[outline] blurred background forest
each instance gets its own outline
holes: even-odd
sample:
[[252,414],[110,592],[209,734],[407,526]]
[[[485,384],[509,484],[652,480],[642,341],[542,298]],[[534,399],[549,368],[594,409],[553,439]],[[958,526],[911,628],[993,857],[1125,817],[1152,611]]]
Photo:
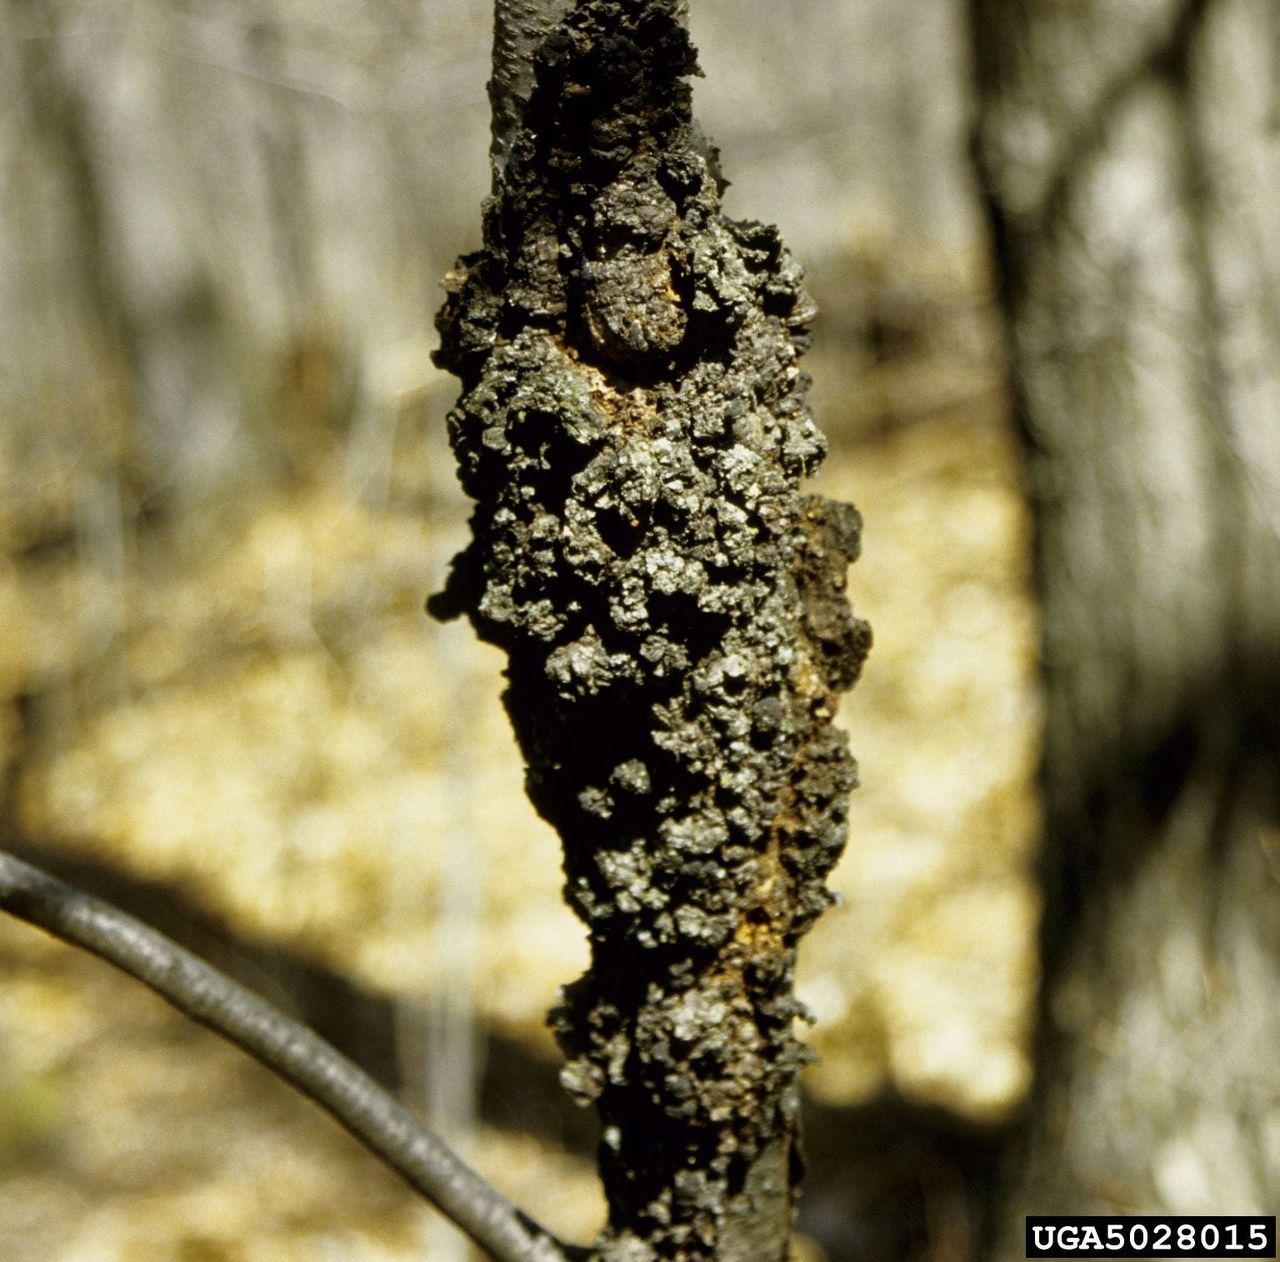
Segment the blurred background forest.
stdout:
[[[1174,1115],[1192,1127],[1145,1135],[1134,1177],[1090,1121],[1080,1160],[1031,1206],[1261,1212],[1279,1191],[1280,1095],[1247,1065],[1276,1044],[1275,886],[1280,850],[1271,804],[1242,817],[1248,855],[1203,914],[1219,928],[1237,906],[1248,946],[1217,968],[1213,933],[1183,932],[1205,858],[1235,853],[1195,823],[1242,801],[1205,789],[1187,817],[1173,810],[1199,759],[1200,710],[1146,720],[1189,677],[1214,695],[1199,647],[1225,643],[1220,627],[1184,614],[1179,592],[1230,568],[1201,519],[1260,531],[1240,603],[1222,599],[1274,661],[1278,519],[1275,289],[1247,357],[1201,364],[1205,292],[1178,252],[1214,253],[1156,213],[1188,199],[1150,174],[1164,158],[1169,67],[1151,52],[1205,42],[1208,157],[1243,109],[1246,189],[1222,197],[1259,237],[1215,255],[1248,314],[1275,265],[1279,29],[1257,0],[1080,5],[876,0],[694,0],[698,118],[722,150],[730,213],[779,223],[818,300],[812,402],[832,445],[821,489],[858,503],[868,526],[851,593],[877,644],[843,716],[862,768],[849,848],[833,882],[844,896],[803,948],[800,993],[816,1013],[802,1243],[807,1257],[966,1260],[983,1250],[1000,1163],[1031,1113],[1070,1126],[1054,1101],[1030,1100],[1035,1056],[1055,1056],[1076,1117]],[[500,707],[500,655],[421,612],[466,531],[443,424],[456,387],[430,363],[441,276],[477,239],[487,172],[490,7],[481,0],[0,0],[0,759],[6,844],[124,904],[307,1019],[428,1115],[486,1173],[556,1232],[585,1240],[600,1223],[591,1120],[564,1099],[543,1014],[587,959],[581,929],[560,901],[558,843],[524,800],[519,758]],[[469,1256],[458,1238],[335,1127],[253,1065],[100,964],[7,921],[0,926],[0,1255],[24,1262],[448,1262]],[[1079,899],[1061,917],[1062,1003],[1037,1006],[1043,890],[1080,889],[1079,873],[1043,887],[1034,865],[1044,817],[1054,837],[1106,841],[1104,790],[1079,769],[1114,736],[1113,779],[1138,771],[1127,835],[1201,834],[1134,919],[1115,896],[1116,953],[1073,954]],[[1073,522],[1053,423],[1077,414],[1090,547],[1070,548],[1062,598],[1040,569],[1048,633],[1107,658],[1038,682],[1030,504]],[[1243,499],[1217,502],[1165,438],[1194,432],[1207,379],[1217,419],[1241,372],[1250,388]],[[1231,674],[1247,645],[1223,669],[1232,687],[1214,765],[1234,764],[1232,716],[1248,711],[1249,803],[1274,803],[1270,738]],[[1175,1005],[1100,1011],[1093,984],[1140,974],[1149,950]],[[1159,1081],[1084,1099],[1099,1057],[1123,1044]],[[1246,1009],[1256,1016],[1206,1098],[1169,1105],[1189,1063],[1220,1058]],[[982,162],[1005,270],[1002,291],[970,139],[982,103]],[[1073,788],[1036,781],[1043,715]],[[1123,565],[1106,555],[1135,520],[1146,530]],[[1169,99],[1187,101],[1200,66],[1183,59]],[[1015,318],[1012,393],[997,293]],[[1172,643],[1149,678],[1126,653]],[[1137,588],[1152,610],[1107,628]],[[1150,440],[1135,456],[1104,438],[1120,431]],[[1027,209],[1043,194],[1059,211],[1049,228]],[[1055,711],[1060,679],[1085,682]],[[1056,535],[1041,525],[1041,567]]]

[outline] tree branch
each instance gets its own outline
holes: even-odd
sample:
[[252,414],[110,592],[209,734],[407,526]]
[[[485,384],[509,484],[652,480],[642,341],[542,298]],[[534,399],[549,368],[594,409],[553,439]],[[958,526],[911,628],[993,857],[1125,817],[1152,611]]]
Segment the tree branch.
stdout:
[[796,1201],[799,1066],[793,983],[797,942],[832,899],[825,880],[843,847],[854,762],[833,718],[869,647],[870,632],[845,599],[847,566],[859,552],[857,512],[799,490],[826,450],[803,396],[808,378],[797,369],[814,308],[775,229],[725,217],[711,148],[693,125],[690,82],[698,70],[681,0],[581,0],[537,46],[532,93],[484,219],[484,245],[449,274],[436,361],[464,384],[449,427],[465,490],[475,501],[470,538],[432,612],[468,615],[480,637],[508,652],[506,706],[527,763],[529,796],[563,841],[566,898],[590,931],[592,968],[567,990],[552,1025],[569,1060],[561,1079],[581,1102],[595,1102],[605,1137],[598,1156],[611,1218],[601,1247],[605,1258],[680,1258],[684,1262],[759,1262],[784,1258]]
[[319,1036],[172,941],[122,911],[67,885],[0,849],[0,908],[96,955],[144,983],[180,1011],[243,1049],[288,1083],[309,1096],[499,1262],[564,1262],[578,1253],[563,1246],[462,1161],[433,1132],[348,1059]]
[[492,113],[491,159],[495,184],[502,176],[510,147],[522,119],[524,107],[534,87],[534,51],[571,6],[571,0],[495,0],[492,67],[492,77],[488,86]]
[[[491,162],[495,192],[504,172],[509,151],[522,121],[525,107],[534,88],[534,56],[538,47],[573,6],[573,0],[495,0],[492,63],[492,75],[488,88],[492,112],[491,138]],[[678,21],[688,25],[687,0],[677,0],[674,10]]]

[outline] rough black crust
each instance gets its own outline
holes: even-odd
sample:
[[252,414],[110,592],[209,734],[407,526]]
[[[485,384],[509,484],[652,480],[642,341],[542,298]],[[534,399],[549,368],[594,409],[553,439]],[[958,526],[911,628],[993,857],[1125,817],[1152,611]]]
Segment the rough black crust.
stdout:
[[603,1123],[602,1171],[612,1215],[602,1252],[613,1259],[780,1259],[794,1201],[796,1073],[804,1052],[794,1035],[793,967],[797,940],[832,899],[824,880],[842,849],[854,763],[832,721],[837,693],[854,683],[871,636],[844,599],[845,571],[859,550],[856,510],[797,491],[824,453],[797,365],[814,309],[774,228],[722,217],[714,160],[691,124],[688,78],[698,67],[671,0],[581,0],[539,49],[535,89],[485,221],[485,246],[450,273],[438,358],[465,386],[448,424],[464,487],[475,500],[473,539],[432,610],[468,614],[480,635],[509,652],[507,706],[527,760],[529,796],[564,839],[567,899],[589,928],[594,963],[553,1015],[571,1091],[597,1103]]

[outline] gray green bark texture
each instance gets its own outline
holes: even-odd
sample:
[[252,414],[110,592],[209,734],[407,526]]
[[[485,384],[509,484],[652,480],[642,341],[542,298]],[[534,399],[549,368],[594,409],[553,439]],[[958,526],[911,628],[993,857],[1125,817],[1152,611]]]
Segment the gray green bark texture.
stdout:
[[1047,704],[1043,782],[1046,805],[1044,983],[1037,1083],[1026,1140],[1004,1191],[1000,1256],[1021,1258],[1022,1213],[1272,1212],[1280,1197],[1280,780],[1280,203],[1276,142],[1280,111],[1280,9],[1248,0],[1115,0],[1083,6],[1068,0],[976,0],[972,8],[981,101],[978,148],[1002,274],[1019,421],[1034,514]]
[[607,1259],[717,1259],[758,1262],[785,1258],[800,1164],[796,1143],[800,1045],[792,975],[798,939],[832,900],[824,880],[842,850],[855,769],[844,736],[831,725],[839,693],[855,681],[870,635],[846,603],[845,575],[860,546],[856,511],[797,490],[824,455],[798,364],[814,309],[774,228],[724,218],[714,156],[692,126],[688,78],[698,71],[679,5],[671,0],[579,0],[537,43],[533,85],[484,212],[484,248],[462,259],[448,280],[438,361],[461,377],[464,391],[448,422],[465,489],[474,499],[473,537],[432,610],[467,613],[480,635],[509,653],[507,707],[526,759],[529,796],[563,838],[567,899],[588,928],[593,962],[553,1015],[571,1091],[597,1106],[602,1123],[601,1168],[611,1220],[599,1248]]

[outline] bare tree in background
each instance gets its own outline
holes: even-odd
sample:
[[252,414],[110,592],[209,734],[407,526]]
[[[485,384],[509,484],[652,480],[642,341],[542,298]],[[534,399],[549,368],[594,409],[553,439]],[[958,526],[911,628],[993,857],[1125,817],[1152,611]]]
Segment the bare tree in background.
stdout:
[[1280,916],[1277,752],[1280,747],[1280,32],[1280,10],[1251,0],[1167,0],[1144,4],[973,0],[972,14],[981,98],[978,155],[990,205],[1010,331],[1017,408],[1037,529],[1036,552],[1048,704],[1043,780],[1047,819],[1042,1042],[1027,1145],[1004,1204],[1005,1256],[1021,1256],[1021,1214],[1092,1211],[1263,1212],[1280,1197],[1280,1061]]

